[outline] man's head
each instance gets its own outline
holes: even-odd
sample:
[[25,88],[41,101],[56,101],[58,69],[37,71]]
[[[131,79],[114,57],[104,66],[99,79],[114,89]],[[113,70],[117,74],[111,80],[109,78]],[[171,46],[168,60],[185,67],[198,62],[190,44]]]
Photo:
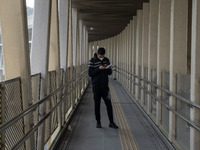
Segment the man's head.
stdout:
[[100,47],[97,52],[98,57],[100,58],[104,58],[105,53],[105,49],[101,47]]

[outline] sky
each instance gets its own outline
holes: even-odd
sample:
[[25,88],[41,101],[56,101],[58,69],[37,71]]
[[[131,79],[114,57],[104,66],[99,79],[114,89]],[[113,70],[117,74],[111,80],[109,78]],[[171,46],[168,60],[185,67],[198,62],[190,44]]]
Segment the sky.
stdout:
[[27,7],[28,6],[32,8],[34,7],[34,0],[26,0]]

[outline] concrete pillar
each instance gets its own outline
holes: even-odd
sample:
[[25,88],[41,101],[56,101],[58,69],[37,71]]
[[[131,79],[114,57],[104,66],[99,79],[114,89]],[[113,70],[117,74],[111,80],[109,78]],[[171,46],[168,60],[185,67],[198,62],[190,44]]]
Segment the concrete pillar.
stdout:
[[[116,45],[117,40],[117,36],[114,37],[113,48],[113,66],[116,66],[117,52],[117,43]],[[113,71],[113,79],[116,79],[116,71]],[[114,69],[116,69],[115,67]],[[112,66],[112,68],[113,68],[113,67]]]
[[[192,49],[191,58],[191,98],[190,98],[193,103],[200,104],[200,92],[199,94],[200,86],[199,80],[200,76],[200,70],[199,66],[200,62],[199,56],[200,58],[200,41],[199,43],[200,35],[200,24],[199,26],[200,20],[200,1],[198,0],[193,0],[192,15],[192,44],[191,51]],[[190,150],[196,150],[200,149],[200,134],[197,130],[192,127],[190,127]],[[191,121],[195,123],[198,127],[200,125],[199,121],[200,115],[199,113],[200,111],[192,107],[190,110],[190,117]]]
[[69,27],[68,32],[68,67],[71,67],[72,69],[73,65],[73,51],[72,46],[73,48],[72,43],[72,5],[71,7],[72,3],[71,5],[71,0],[69,0],[69,12],[68,12],[69,14],[69,18],[68,22],[69,20],[68,29]]
[[[157,55],[157,85],[161,86],[161,74],[163,70],[168,71],[169,71],[169,59],[170,51],[169,53],[170,45],[170,8],[171,0],[160,0],[159,3],[158,23],[158,36]],[[158,101],[157,103],[157,107],[156,120],[156,124],[159,125],[160,125],[161,121],[161,105]],[[157,97],[160,98],[161,98],[161,90],[158,89],[157,92]]]
[[73,49],[73,66],[76,66],[77,65],[76,61],[77,47],[77,24],[78,26],[77,21],[77,9],[76,8],[72,8],[72,39],[73,47],[72,45]]
[[[142,63],[142,25],[143,27],[142,20],[143,12],[142,10],[138,10],[137,13],[137,24],[136,39],[136,68],[135,72],[136,70],[136,75],[139,76],[139,67],[141,67]],[[136,98],[135,96],[136,100],[140,103],[141,101],[137,98],[139,98],[139,91],[140,89],[137,85],[135,89],[136,90],[135,92],[136,94]],[[136,81],[138,84],[140,80],[137,78],[136,77]]]
[[[50,31],[50,39],[49,56],[49,71],[56,71],[56,89],[58,89],[59,88],[61,84],[60,75],[60,54],[59,39],[59,35],[58,12],[58,0],[54,0],[53,2],[52,0],[51,10],[51,14]],[[62,106],[58,107],[58,112],[56,118],[57,116],[58,122],[58,130],[60,130],[62,125],[62,119],[61,110]],[[57,101],[53,102],[53,106],[54,105],[60,101],[60,97],[61,93],[60,92],[57,95],[56,100]],[[53,138],[48,142],[52,142],[54,138]],[[50,81],[53,82],[55,81]]]
[[[50,26],[51,6],[51,1],[47,1],[35,0],[34,16],[33,29],[32,45],[31,56],[31,72],[32,74],[41,73],[41,82],[40,95],[40,99],[45,97],[47,94],[48,75],[49,57],[49,53],[50,33]],[[39,127],[38,132],[38,149],[43,149],[44,147],[44,124],[43,124]],[[40,120],[44,117],[45,111],[44,107],[42,104],[39,109],[39,120]]]
[[[85,64],[86,68],[87,66],[87,62],[89,61],[88,52],[89,51],[88,46],[88,30],[86,30],[86,54],[85,59],[86,57]],[[88,78],[89,77],[85,76],[86,80],[86,84],[88,84]]]
[[[72,8],[72,46],[73,60],[72,79],[76,79],[77,63],[77,27],[78,23],[77,22],[77,10],[76,8]],[[76,83],[76,81],[77,80],[73,81],[73,85],[72,89],[73,87],[72,94],[72,105],[74,106],[76,102],[76,87],[75,89]]]
[[[83,63],[83,21],[81,20],[79,20],[79,43],[80,57],[80,65],[84,64]],[[88,59],[88,61],[89,61],[89,60]]]
[[[149,32],[149,20],[150,4],[148,3],[144,3],[143,6],[143,21],[142,38],[142,65],[141,69],[142,67],[141,74],[142,78],[146,77],[145,76],[145,70],[144,70],[148,65],[148,48]],[[144,90],[141,90],[141,102],[142,106],[143,106],[145,102],[144,98],[144,94],[145,94]],[[145,86],[144,82],[142,81],[141,83],[143,87]]]
[[[1,22],[2,40],[4,60],[5,70],[5,80],[7,80],[18,77],[21,77],[21,85],[23,105],[23,109],[25,109],[32,105],[32,99],[31,82],[30,59],[29,55],[28,32],[27,20],[26,5],[25,1],[23,0],[14,1],[10,0],[0,0],[0,14]],[[31,117],[33,115],[29,114],[31,115],[26,115],[26,117],[24,117],[25,133],[27,133],[32,127],[33,121]],[[34,138],[32,135],[31,138],[26,141],[26,148],[33,149],[34,149]]]
[[[68,51],[67,46],[68,48],[68,10],[68,0],[59,0],[59,34],[60,56],[60,67],[64,70],[63,79],[63,83],[61,84],[65,84],[66,83],[68,79],[67,78],[67,65]],[[65,118],[65,104],[67,103],[63,103],[62,108],[62,125],[64,124]],[[67,89],[63,90],[66,91],[66,90]],[[66,93],[65,91],[64,95]]]
[[59,1],[55,0],[53,2],[52,0],[51,15],[51,19],[50,36],[50,45],[49,62],[49,71],[51,71],[56,70],[56,73],[59,73],[60,67],[60,58],[59,41],[59,35],[58,18],[58,2]]
[[[150,6],[149,23],[149,38],[148,43],[149,41],[148,48],[148,80],[151,81],[152,79],[152,69],[156,69],[157,65],[157,41],[158,23],[158,16],[159,0],[150,0]],[[148,96],[147,113],[150,114],[152,106],[151,104],[152,102],[151,97],[149,94]],[[148,90],[151,91],[151,87],[152,86],[148,85]]]
[[[133,20],[130,21],[129,37],[129,63],[128,61],[129,67],[129,72],[132,73],[132,57],[131,57],[133,52],[132,49],[132,36],[133,24]],[[132,92],[132,87],[133,83],[130,79],[129,82],[129,89],[130,95]],[[130,74],[129,73],[129,78],[132,79],[132,75]]]
[[[125,68],[123,68],[126,72],[127,70],[127,31],[128,33],[127,28],[129,27],[126,26],[124,33],[124,44],[123,42],[124,48],[124,55],[123,59],[124,59],[123,63],[123,67]],[[127,89],[127,78],[125,76],[127,76],[127,74],[125,71],[124,74],[125,75],[124,78],[124,82],[123,82],[126,89]]]
[[[123,52],[124,54],[123,49],[123,32],[121,32],[120,39],[120,50],[119,48],[120,54],[120,69],[123,69]],[[121,84],[123,81],[123,77],[121,73],[123,72],[120,70],[120,80]]]
[[[116,65],[118,68],[120,64],[119,53],[119,40],[120,34],[117,35],[116,44]],[[116,78],[119,82],[119,71],[118,73],[119,69],[116,68]]]
[[58,16],[58,2],[59,1],[55,0],[53,2],[52,0],[51,15],[51,19],[50,36],[50,45],[49,62],[49,71],[56,70],[56,76],[57,74],[56,81],[56,85],[58,89],[60,85],[60,55],[59,38],[59,33]]
[[[176,91],[176,74],[179,73],[186,73],[187,67],[187,57],[187,39],[188,9],[188,0],[172,0],[171,3],[171,11],[170,30],[170,91],[175,93]],[[175,138],[175,115],[174,113],[170,111],[169,114],[169,138],[172,143]],[[170,105],[171,108],[175,109],[175,98],[171,96],[169,101]]]
[[[69,17],[69,18],[68,22],[69,20],[68,29],[68,67],[70,67],[69,72],[69,80],[72,80],[73,78],[73,51],[72,36],[72,7],[71,0],[69,0],[69,8],[68,6],[69,12],[68,11]],[[70,111],[73,107],[74,103],[73,104],[72,94],[70,94],[69,99],[71,102],[71,106]],[[69,91],[70,90],[72,89],[72,85],[71,83],[68,87]]]
[[61,68],[63,68],[66,73],[67,65],[67,57],[68,51],[67,53],[68,48],[67,50],[68,44],[68,10],[69,12],[68,7],[68,0],[59,0],[59,32],[60,30],[59,34],[60,38],[59,37],[60,43],[60,56]]
[[[128,25],[128,29],[127,32],[128,30],[127,35],[127,63],[126,61],[127,65],[127,71],[130,72],[130,68],[131,62],[130,64],[131,57],[129,56],[131,56],[130,52],[131,42],[130,43],[131,37],[130,38],[131,28],[131,23],[129,23]],[[127,86],[129,93],[130,91],[130,87],[131,81],[128,79],[127,80]],[[127,73],[127,75],[129,79],[131,77],[129,73]]]
[[[83,21],[81,20],[79,20],[79,49],[80,57],[76,59],[80,59],[79,63],[80,67],[80,72],[84,71],[83,70]],[[81,90],[80,94],[81,94],[83,86],[83,82],[81,80],[80,86],[80,90]],[[88,64],[89,60],[87,60],[87,64]]]
[[[133,72],[131,73],[136,74],[136,67],[135,69],[136,65],[136,41],[137,27],[137,16],[133,16],[133,22],[132,37],[132,52],[133,50],[132,55],[132,68]],[[133,97],[135,97],[135,89],[136,85],[134,85],[134,82],[132,86],[133,86],[132,94],[133,92]],[[133,79],[134,80],[135,80],[134,76]]]

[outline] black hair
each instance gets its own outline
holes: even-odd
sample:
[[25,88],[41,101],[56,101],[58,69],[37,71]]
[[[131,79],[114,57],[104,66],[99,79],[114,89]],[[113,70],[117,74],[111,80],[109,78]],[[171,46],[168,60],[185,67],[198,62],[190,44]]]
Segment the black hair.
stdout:
[[105,53],[105,49],[102,47],[98,48],[98,49],[97,53],[101,55],[104,55]]

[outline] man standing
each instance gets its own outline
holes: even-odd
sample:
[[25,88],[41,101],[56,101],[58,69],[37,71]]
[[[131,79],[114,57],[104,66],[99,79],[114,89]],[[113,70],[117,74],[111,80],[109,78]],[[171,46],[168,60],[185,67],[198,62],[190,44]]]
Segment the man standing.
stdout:
[[108,84],[108,75],[112,75],[112,71],[111,67],[107,68],[105,67],[107,66],[111,63],[110,62],[108,58],[104,57],[105,53],[105,49],[103,48],[99,48],[97,54],[95,52],[94,58],[91,59],[89,63],[89,76],[90,76],[92,81],[93,91],[95,106],[95,115],[97,123],[96,127],[99,128],[101,128],[100,106],[101,101],[101,97],[102,97],[106,105],[108,117],[110,122],[109,127],[114,128],[118,128],[118,126],[114,123],[113,118],[113,113],[110,95]]

